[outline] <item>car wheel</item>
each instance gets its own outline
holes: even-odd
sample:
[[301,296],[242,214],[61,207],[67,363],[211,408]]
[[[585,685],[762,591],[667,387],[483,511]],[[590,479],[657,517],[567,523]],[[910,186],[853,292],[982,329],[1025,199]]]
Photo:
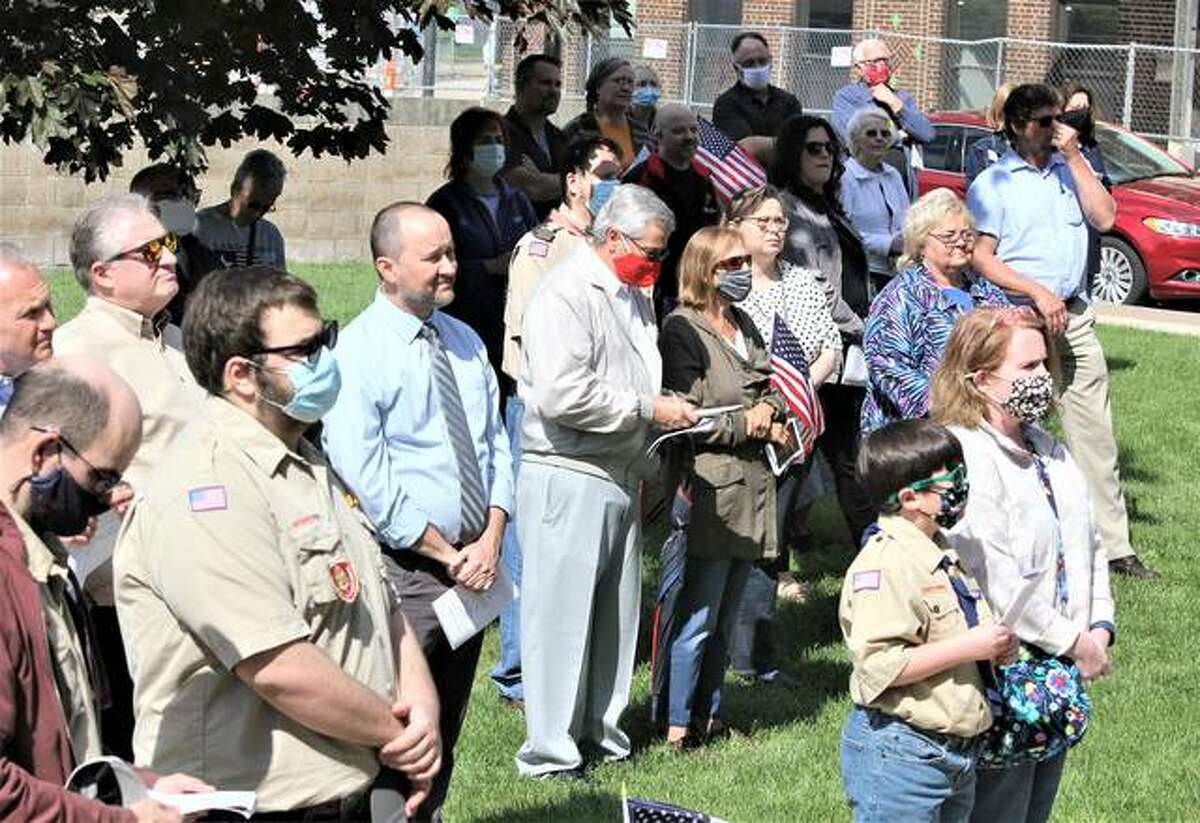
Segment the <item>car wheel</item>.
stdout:
[[1147,287],[1147,280],[1145,268],[1137,252],[1126,242],[1116,237],[1102,236],[1101,242],[1099,271],[1093,276],[1091,290],[1092,299],[1117,304],[1136,304],[1144,297]]

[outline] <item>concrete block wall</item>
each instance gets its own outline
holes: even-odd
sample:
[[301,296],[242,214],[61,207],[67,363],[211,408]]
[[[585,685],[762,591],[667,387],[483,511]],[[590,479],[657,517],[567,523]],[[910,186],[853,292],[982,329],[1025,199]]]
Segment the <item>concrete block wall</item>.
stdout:
[[[262,145],[280,154],[288,169],[288,178],[276,211],[270,217],[284,234],[289,261],[367,260],[369,226],[378,209],[398,199],[422,201],[445,181],[442,173],[448,154],[448,125],[470,102],[421,98],[394,100],[393,121],[387,126],[390,140],[387,152],[349,163],[337,158],[296,157],[278,144],[244,141],[227,149],[216,147],[209,150],[210,169],[199,181],[202,207],[225,201],[235,168],[247,151]],[[26,255],[42,266],[69,265],[69,238],[73,223],[83,205],[105,195],[127,191],[131,176],[149,162],[143,150],[127,153],[124,166],[102,183],[84,184],[82,176],[59,175],[43,164],[40,152],[31,145],[0,145],[0,240],[16,243]],[[561,124],[579,111],[568,103],[555,119]],[[508,101],[491,101],[490,107],[504,112]]]

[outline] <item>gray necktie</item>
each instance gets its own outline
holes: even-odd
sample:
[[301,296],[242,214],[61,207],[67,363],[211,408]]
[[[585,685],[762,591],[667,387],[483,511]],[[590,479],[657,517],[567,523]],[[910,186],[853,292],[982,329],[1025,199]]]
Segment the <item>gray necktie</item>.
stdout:
[[461,492],[461,511],[460,540],[464,543],[471,542],[481,534],[486,524],[487,499],[484,493],[480,470],[471,435],[453,371],[437,330],[430,322],[426,320],[419,335],[429,343],[433,376],[442,411],[445,417],[451,445],[456,460]]

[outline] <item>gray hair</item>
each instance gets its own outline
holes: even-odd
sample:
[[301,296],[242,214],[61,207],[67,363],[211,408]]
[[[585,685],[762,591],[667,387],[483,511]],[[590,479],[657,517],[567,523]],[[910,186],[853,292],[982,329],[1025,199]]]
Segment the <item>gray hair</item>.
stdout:
[[256,149],[245,155],[235,172],[231,187],[235,194],[242,189],[247,179],[252,179],[257,183],[265,186],[282,188],[286,175],[286,168],[281,160],[273,153],[265,149]]
[[658,223],[668,237],[674,231],[676,223],[675,216],[668,206],[649,189],[633,184],[624,184],[616,187],[610,198],[595,217],[591,231],[595,243],[601,243],[610,228],[615,229],[622,234],[636,240],[642,237],[649,223]]
[[859,145],[864,133],[872,124],[880,122],[885,124],[894,131],[895,127],[890,118],[878,107],[872,104],[859,109],[852,115],[847,124],[846,131],[852,156],[857,156]]
[[896,268],[901,271],[922,259],[925,245],[931,232],[953,218],[963,218],[971,229],[975,228],[974,218],[964,202],[948,188],[936,188],[921,197],[908,209],[903,230],[904,243],[903,254]]
[[0,440],[20,436],[32,426],[54,427],[79,451],[88,449],[109,423],[110,405],[106,395],[80,376],[52,360],[33,367],[15,380],[10,402],[0,420]]
[[85,291],[91,291],[90,270],[94,263],[106,260],[121,251],[111,232],[112,223],[121,215],[146,213],[158,219],[147,198],[140,194],[127,193],[106,197],[89,205],[76,221],[71,237],[70,258],[76,279]]
[[857,63],[863,61],[863,53],[867,45],[881,45],[888,49],[890,54],[890,48],[885,41],[879,38],[866,38],[854,45],[852,52],[852,62]]
[[12,243],[4,241],[0,241],[0,267],[23,268],[32,268],[33,264],[22,252],[19,247]]

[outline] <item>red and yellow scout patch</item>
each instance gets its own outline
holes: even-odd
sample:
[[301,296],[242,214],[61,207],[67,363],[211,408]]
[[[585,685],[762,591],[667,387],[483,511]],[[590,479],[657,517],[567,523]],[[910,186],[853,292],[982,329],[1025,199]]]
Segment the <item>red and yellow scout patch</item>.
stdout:
[[329,566],[330,579],[337,595],[343,602],[352,603],[356,600],[359,593],[360,583],[356,572],[350,560],[342,557],[331,562]]

